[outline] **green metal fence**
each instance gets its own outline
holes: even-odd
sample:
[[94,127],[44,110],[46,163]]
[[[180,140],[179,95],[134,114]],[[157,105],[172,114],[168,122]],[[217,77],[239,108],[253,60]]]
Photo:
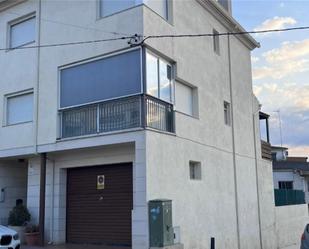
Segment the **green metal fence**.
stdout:
[[275,189],[275,205],[278,206],[290,205],[305,204],[305,195],[304,191],[300,190],[279,189],[278,189]]

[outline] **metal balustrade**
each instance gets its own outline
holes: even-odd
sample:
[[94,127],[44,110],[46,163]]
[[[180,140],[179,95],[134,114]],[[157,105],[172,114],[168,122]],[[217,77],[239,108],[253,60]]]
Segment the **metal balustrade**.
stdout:
[[136,96],[121,98],[84,106],[80,107],[65,109],[60,111],[61,125],[61,138],[65,138],[118,131],[142,127],[143,128],[148,127],[162,131],[170,132],[174,132],[174,116],[173,105],[159,99],[146,95],[136,95]]
[[165,131],[174,132],[174,117],[173,106],[170,104],[166,102],[148,95],[147,95],[145,99],[146,103],[146,125],[149,127],[160,130]]

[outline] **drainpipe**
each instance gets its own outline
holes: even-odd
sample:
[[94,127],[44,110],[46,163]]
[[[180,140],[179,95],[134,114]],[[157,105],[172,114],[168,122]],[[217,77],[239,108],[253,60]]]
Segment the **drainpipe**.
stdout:
[[42,153],[41,155],[40,166],[40,190],[39,209],[39,224],[40,238],[39,242],[40,246],[44,246],[45,236],[44,237],[45,229],[45,202],[46,182],[46,160],[47,158],[46,153]]
[[259,232],[260,248],[263,249],[262,233],[261,222],[261,216],[260,203],[259,186],[258,166],[257,152],[256,137],[256,127],[255,122],[256,114],[261,110],[257,110],[257,111],[253,113],[253,130],[254,144],[255,160],[255,164],[256,182],[257,197],[258,209],[258,216],[259,228]]
[[[37,155],[38,153],[38,127],[39,105],[39,93],[40,71],[40,61],[41,29],[41,10],[42,4],[41,0],[38,0],[38,10],[36,16],[37,20],[37,31],[38,29],[37,38],[37,46],[38,44],[37,52],[36,79],[36,83],[34,91],[35,100],[34,120],[33,124],[34,124],[34,154]],[[42,153],[40,156],[40,184],[39,215],[39,229],[40,233],[39,244],[40,246],[44,246],[45,236],[45,202],[46,180],[46,153]]]
[[38,32],[37,37],[37,43],[38,47],[37,50],[36,77],[36,82],[34,92],[35,101],[34,108],[34,123],[33,121],[34,129],[34,154],[37,155],[38,153],[38,130],[39,102],[39,92],[40,72],[40,58],[41,32],[41,0],[39,0],[38,3],[38,10],[36,16],[37,20],[37,28]]
[[235,201],[236,220],[237,238],[238,249],[241,249],[240,240],[240,236],[239,217],[238,194],[237,185],[238,180],[237,177],[236,153],[235,134],[234,122],[234,118],[233,91],[232,76],[231,61],[231,57],[230,38],[230,34],[228,34],[228,53],[229,73],[229,83],[230,91],[231,111],[231,119],[232,139],[233,160],[234,181]]
[[54,228],[54,186],[55,178],[54,180],[55,172],[55,161],[49,158],[46,159],[52,162],[52,172],[51,181],[52,179],[51,186],[51,202],[50,219],[50,240],[48,242],[49,245],[51,245],[53,244],[54,236],[53,230]]

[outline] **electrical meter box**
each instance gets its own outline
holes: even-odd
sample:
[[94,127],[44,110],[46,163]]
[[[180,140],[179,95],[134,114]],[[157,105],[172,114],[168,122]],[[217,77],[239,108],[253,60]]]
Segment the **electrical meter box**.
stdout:
[[174,234],[172,220],[172,201],[164,199],[159,199],[157,200],[153,200],[149,201],[149,221],[150,243],[150,247],[160,247],[169,246],[174,244]]

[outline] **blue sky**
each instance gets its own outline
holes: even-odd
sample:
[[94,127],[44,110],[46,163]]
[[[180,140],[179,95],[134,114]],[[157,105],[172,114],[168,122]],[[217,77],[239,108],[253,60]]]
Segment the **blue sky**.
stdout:
[[[271,143],[274,145],[280,145],[280,135],[278,113],[273,111],[280,110],[282,125],[282,133],[283,145],[289,147],[290,155],[300,155],[309,156],[309,30],[255,35],[255,39],[261,43],[261,48],[254,50],[252,54],[253,79],[254,91],[262,105],[262,110],[271,114],[270,127]],[[275,0],[233,0],[233,16],[241,25],[249,31],[254,30],[285,28],[301,26],[309,26],[309,0],[300,1],[294,0],[285,1]]]

